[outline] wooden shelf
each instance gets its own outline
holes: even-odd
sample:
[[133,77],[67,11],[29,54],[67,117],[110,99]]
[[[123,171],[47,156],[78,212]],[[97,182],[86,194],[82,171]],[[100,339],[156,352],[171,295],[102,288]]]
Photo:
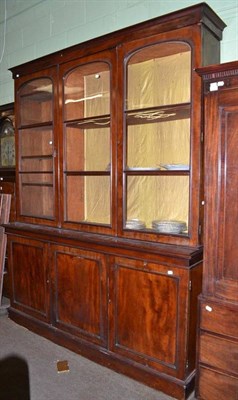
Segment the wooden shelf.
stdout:
[[157,123],[161,122],[177,120],[190,118],[191,108],[191,104],[187,104],[183,105],[173,105],[169,107],[162,107],[143,109],[132,110],[128,110],[126,115],[127,125],[138,125],[152,123]]

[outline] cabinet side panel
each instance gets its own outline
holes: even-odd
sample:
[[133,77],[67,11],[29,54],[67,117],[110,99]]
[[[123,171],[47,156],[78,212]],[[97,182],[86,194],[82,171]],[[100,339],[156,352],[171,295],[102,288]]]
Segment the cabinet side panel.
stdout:
[[189,321],[188,352],[187,358],[188,362],[187,373],[194,370],[196,361],[196,351],[195,353],[196,345],[196,331],[197,327],[198,307],[198,296],[201,292],[202,288],[202,279],[203,267],[202,263],[200,263],[191,270],[190,279],[190,290],[189,295],[190,301],[189,312],[189,316],[188,323]]
[[204,66],[212,64],[215,64],[220,62],[220,46],[216,36],[210,32],[207,28],[203,28],[202,33],[202,47],[203,51],[202,64]]

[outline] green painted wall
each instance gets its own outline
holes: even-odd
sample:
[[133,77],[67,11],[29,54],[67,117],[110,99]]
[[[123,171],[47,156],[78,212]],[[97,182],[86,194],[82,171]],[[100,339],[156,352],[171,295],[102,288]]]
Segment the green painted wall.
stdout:
[[[163,0],[0,0],[0,105],[14,101],[13,82],[9,68],[53,52],[121,28],[198,3],[200,1],[185,0],[179,1]],[[233,61],[238,59],[238,0],[211,0],[207,2],[228,26],[224,31],[221,47],[221,62]]]

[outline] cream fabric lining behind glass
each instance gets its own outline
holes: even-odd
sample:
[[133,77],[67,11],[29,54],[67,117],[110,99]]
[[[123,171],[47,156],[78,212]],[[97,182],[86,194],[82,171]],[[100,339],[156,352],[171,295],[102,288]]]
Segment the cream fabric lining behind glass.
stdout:
[[129,219],[138,218],[146,223],[146,228],[151,228],[151,224],[153,220],[167,220],[169,219],[183,221],[187,222],[188,218],[189,194],[189,176],[161,176],[157,177],[153,176],[128,176],[127,217]]
[[190,97],[191,55],[191,51],[180,53],[177,54],[133,64],[133,57],[132,57],[128,66],[128,79],[127,102],[127,110],[136,109],[157,106],[184,103],[190,102]]
[[[127,106],[128,110],[164,105],[186,103],[190,101],[191,52],[189,51],[134,64],[128,65],[128,93]],[[127,219],[138,218],[146,222],[147,227],[151,227],[151,221],[155,219],[169,219],[188,220],[189,194],[189,178],[185,176],[161,177],[140,176],[142,177],[128,177],[127,206]],[[190,152],[190,119],[180,120],[128,126],[128,157],[127,162],[129,167],[156,167],[160,164],[175,163],[189,164]],[[110,177],[85,177],[84,198],[84,212],[87,221],[110,224]],[[109,114],[110,106],[110,76],[108,71],[98,71],[100,78],[96,78],[95,74],[84,76],[85,97],[93,98],[84,102],[84,117]],[[84,151],[84,170],[106,170],[110,159],[110,141],[109,126],[98,129],[85,130]],[[102,97],[92,97],[98,94]]]
[[[85,220],[98,223],[110,224],[110,212],[111,208],[110,199],[110,176],[86,176],[84,182],[85,210]],[[97,128],[85,130],[84,151],[85,156],[84,163],[84,169],[87,171],[105,171],[110,161],[110,123],[104,126],[100,125]],[[100,115],[108,115],[110,112],[110,71],[100,71],[96,74],[84,76],[85,97],[93,98],[85,102],[85,117]],[[108,65],[105,63],[105,69],[108,69]],[[99,97],[92,97],[99,95]]]
[[127,163],[128,167],[158,167],[162,164],[189,164],[190,146],[190,119],[181,119],[183,120],[178,120],[138,125],[128,126],[127,143]]
[[[133,64],[133,56],[128,67],[128,88],[127,109],[129,110],[166,105],[190,102],[191,51],[177,54]],[[190,119],[167,121],[160,118],[159,122],[137,125],[129,125],[127,132],[127,167],[158,167],[162,164],[174,164],[179,163],[189,165],[190,159]],[[164,219],[182,220],[188,222],[189,198],[189,176],[160,176],[156,177],[148,176],[129,176],[127,183],[127,219],[138,218],[146,223],[149,229],[153,220]]]

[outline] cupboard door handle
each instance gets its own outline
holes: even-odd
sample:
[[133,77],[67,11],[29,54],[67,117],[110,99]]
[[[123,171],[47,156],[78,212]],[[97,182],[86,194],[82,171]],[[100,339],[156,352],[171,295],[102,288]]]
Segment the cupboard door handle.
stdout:
[[212,307],[211,307],[207,305],[205,307],[206,311],[211,312],[212,312]]

